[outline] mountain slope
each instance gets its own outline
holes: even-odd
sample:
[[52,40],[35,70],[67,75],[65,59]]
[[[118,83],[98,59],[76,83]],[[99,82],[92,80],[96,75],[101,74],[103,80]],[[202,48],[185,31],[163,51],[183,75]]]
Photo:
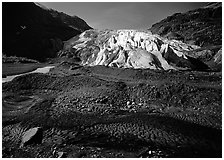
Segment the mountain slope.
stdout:
[[87,65],[91,66],[100,65],[123,68],[145,68],[161,70],[167,70],[172,69],[176,70],[183,69],[204,70],[209,68],[205,64],[195,58],[188,55],[186,53],[200,48],[199,46],[186,44],[180,41],[174,40],[169,40],[158,35],[154,35],[148,31],[126,30],[88,30],[64,43],[64,50],[60,53],[60,57],[66,55],[75,59],[80,59],[82,65]]
[[184,42],[194,44],[205,47],[206,46],[217,45],[221,45],[222,43],[222,5],[221,1],[216,3],[209,3],[204,7],[189,11],[185,13],[176,13],[171,16],[169,16],[161,21],[155,24],[149,29],[152,33],[161,35],[162,36],[167,37],[171,39],[178,39],[183,41]]
[[58,12],[58,11],[51,9],[50,8],[49,12],[53,17],[58,19],[66,24],[72,28],[73,28],[82,32],[89,29],[92,29],[84,20],[76,16],[70,16],[62,12]]
[[[71,17],[72,24],[66,24],[63,20],[58,17],[53,17],[51,11],[39,6],[34,3],[15,2],[11,3],[3,2],[2,5],[2,29],[3,53],[9,56],[13,55],[31,58],[43,61],[48,57],[54,57],[59,50],[63,48],[63,41],[67,40],[72,37],[80,33],[84,30],[90,29],[87,24],[82,21],[77,18],[73,18]],[[79,23],[78,22],[76,26],[76,21],[73,19],[78,19]],[[59,13],[64,16],[64,13]],[[80,25],[83,23],[85,25]],[[69,19],[69,16],[66,17]],[[84,26],[84,28],[81,27]]]

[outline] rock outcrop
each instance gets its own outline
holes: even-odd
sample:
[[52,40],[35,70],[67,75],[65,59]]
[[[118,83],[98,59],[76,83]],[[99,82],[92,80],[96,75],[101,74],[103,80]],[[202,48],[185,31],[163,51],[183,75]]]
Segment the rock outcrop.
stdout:
[[148,31],[126,30],[88,30],[64,43],[64,50],[60,54],[60,56],[69,55],[69,57],[78,58],[80,59],[82,65],[90,65],[88,66],[103,65],[112,67],[127,68],[144,68],[164,70],[175,69],[187,69],[202,70],[207,69],[207,66],[198,60],[184,53],[200,48],[199,46],[194,45],[186,44],[180,41],[174,40],[169,40],[158,35],[155,35]]

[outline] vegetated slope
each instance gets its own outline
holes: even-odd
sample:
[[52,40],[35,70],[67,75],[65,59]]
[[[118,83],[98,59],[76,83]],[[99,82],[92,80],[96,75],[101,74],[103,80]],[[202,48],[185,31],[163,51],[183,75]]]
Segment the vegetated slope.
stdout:
[[150,29],[149,29],[152,33],[167,37],[171,39],[178,39],[183,40],[183,42],[195,44],[201,46],[221,45],[222,43],[222,5],[221,1],[216,3],[209,3],[207,6],[203,7],[183,13],[176,13],[171,16],[169,16],[161,21],[155,24],[154,23]]
[[176,70],[180,69],[184,70],[188,69],[199,70],[205,70],[209,68],[202,62],[196,58],[186,53],[201,48],[195,45],[186,44],[180,41],[174,40],[169,40],[158,35],[154,35],[148,31],[126,30],[88,30],[79,35],[74,37],[66,42],[65,43],[63,51],[60,53],[60,57],[65,55],[71,58],[80,59],[82,65],[87,65],[91,66],[98,65],[112,66],[122,68],[147,68],[161,70],[167,70],[172,69]]
[[[55,57],[57,51],[63,48],[63,41],[67,40],[76,35],[81,33],[84,30],[92,28],[83,21],[78,18],[67,16],[63,13],[59,13],[56,17],[51,15],[53,11],[45,8],[40,7],[34,3],[30,3],[12,2],[14,3],[3,2],[2,7],[2,41],[3,53],[8,56],[20,56],[38,60],[44,60],[48,57]],[[66,21],[59,17],[62,16],[66,16]],[[65,23],[67,21],[70,21],[70,23]]]

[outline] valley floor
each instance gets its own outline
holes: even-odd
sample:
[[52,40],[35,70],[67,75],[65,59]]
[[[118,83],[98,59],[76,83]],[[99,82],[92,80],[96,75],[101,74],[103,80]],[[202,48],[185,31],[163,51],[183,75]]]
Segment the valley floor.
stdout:
[[43,67],[47,65],[48,64],[38,63],[3,63],[2,66],[2,75],[4,76],[8,76],[20,74],[33,71],[34,70],[40,67]]
[[[222,72],[158,71],[111,68],[103,66],[87,67],[82,67],[74,63],[64,61],[51,70],[48,74],[35,73],[18,77],[10,82],[3,83],[2,103],[2,153],[3,157],[65,157],[69,158],[74,157],[78,158],[85,157],[91,158],[96,157],[170,157],[222,157]],[[21,146],[21,140],[24,133],[29,129],[36,127],[42,127],[41,143],[32,143],[28,145]]]

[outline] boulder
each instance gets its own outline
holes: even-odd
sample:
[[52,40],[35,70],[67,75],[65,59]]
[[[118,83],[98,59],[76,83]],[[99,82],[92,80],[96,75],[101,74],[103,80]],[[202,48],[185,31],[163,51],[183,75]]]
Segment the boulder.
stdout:
[[215,55],[213,58],[215,63],[220,64],[222,63],[222,47]]
[[66,158],[66,156],[65,152],[58,152],[58,157],[56,158]]
[[24,133],[22,137],[21,144],[20,146],[22,147],[26,145],[33,144],[41,144],[42,142],[43,135],[43,131],[41,127],[34,127],[36,128],[32,128],[28,130]]

